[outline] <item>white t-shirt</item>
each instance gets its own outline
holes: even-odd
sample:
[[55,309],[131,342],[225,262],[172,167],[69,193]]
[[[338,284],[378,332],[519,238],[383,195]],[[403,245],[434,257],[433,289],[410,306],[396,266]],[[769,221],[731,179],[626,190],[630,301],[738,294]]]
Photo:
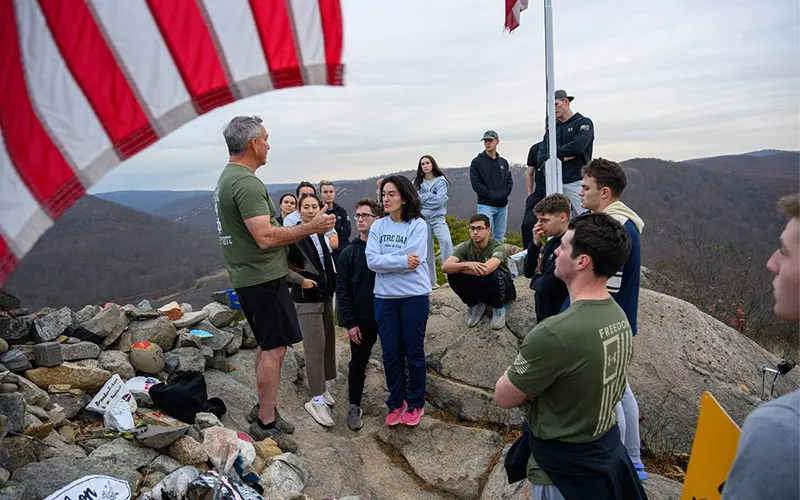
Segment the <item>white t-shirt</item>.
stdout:
[[[325,262],[323,249],[320,243],[319,238],[315,237],[318,235],[312,235],[311,239],[316,249],[321,263],[322,263],[323,269],[325,268]],[[332,251],[328,237],[326,233],[323,237],[326,245],[327,245],[329,254]]]

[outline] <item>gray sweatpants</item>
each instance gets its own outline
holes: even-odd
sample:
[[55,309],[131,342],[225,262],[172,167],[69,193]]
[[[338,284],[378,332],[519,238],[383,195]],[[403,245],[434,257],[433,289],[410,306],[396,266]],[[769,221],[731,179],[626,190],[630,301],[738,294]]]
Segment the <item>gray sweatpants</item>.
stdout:
[[555,485],[542,485],[532,484],[532,500],[565,500],[563,496]]
[[332,301],[321,303],[295,303],[295,307],[303,337],[306,371],[312,397],[324,394],[326,380],[334,380],[337,374],[336,363],[334,315]]

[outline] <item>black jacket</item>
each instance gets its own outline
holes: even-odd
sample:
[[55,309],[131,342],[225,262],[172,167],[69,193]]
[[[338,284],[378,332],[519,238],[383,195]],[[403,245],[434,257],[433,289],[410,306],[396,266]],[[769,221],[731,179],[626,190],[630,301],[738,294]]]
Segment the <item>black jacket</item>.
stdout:
[[[543,142],[538,142],[531,147],[528,154],[527,162],[527,166],[534,169],[534,189],[532,193],[533,197],[542,200],[546,195],[545,165],[543,161],[539,161],[539,152],[543,147]],[[532,205],[529,209],[533,209]],[[527,205],[525,210],[528,210]]]
[[365,253],[366,243],[359,238],[352,241],[339,256],[336,295],[338,303],[338,325],[348,329],[356,326],[377,328],[373,309],[374,295],[375,273],[368,269]]
[[[297,303],[326,302],[331,299],[336,289],[336,274],[332,258],[323,235],[310,235],[289,246],[288,263],[293,269],[304,277],[316,282],[318,286],[304,290],[300,284],[291,285],[291,293],[293,301]],[[323,270],[316,247],[310,238],[318,238],[322,246],[325,265]]]
[[339,242],[338,248],[333,250],[332,254],[336,258],[347,245],[351,234],[351,222],[347,211],[341,206],[334,202],[333,202],[331,207],[326,211],[326,214],[332,214],[336,215],[336,222],[334,228],[338,236]]
[[[549,317],[559,313],[564,302],[569,295],[566,285],[562,280],[555,276],[555,249],[559,247],[561,240],[561,236],[548,238],[544,248],[536,247],[534,243],[530,244],[524,263],[524,275],[532,280],[529,287],[535,291],[534,299],[537,323]],[[542,264],[540,272],[535,273],[540,260]]]
[[484,151],[473,159],[470,166],[470,179],[473,190],[477,195],[477,203],[497,207],[505,207],[508,203],[508,197],[511,193],[513,186],[513,178],[507,161],[498,155],[493,159]]
[[[562,160],[562,180],[564,184],[582,180],[581,168],[591,162],[592,158],[594,135],[594,128],[591,119],[583,116],[579,113],[575,113],[570,119],[563,123],[556,123],[557,157]],[[542,145],[539,149],[537,161],[542,165],[549,157],[548,147],[549,143],[548,133],[545,133]],[[565,157],[575,157],[571,160],[564,162]]]

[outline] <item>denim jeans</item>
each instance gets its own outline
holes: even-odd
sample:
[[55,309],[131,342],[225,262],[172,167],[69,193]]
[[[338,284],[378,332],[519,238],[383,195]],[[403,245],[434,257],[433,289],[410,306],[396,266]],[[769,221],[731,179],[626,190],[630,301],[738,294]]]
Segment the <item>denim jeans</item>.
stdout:
[[448,226],[443,216],[441,217],[434,217],[426,221],[429,227],[428,244],[428,264],[430,273],[431,283],[434,286],[437,282],[436,276],[434,242],[433,239],[434,235],[440,246],[440,262],[444,263],[448,257],[452,255],[453,250],[453,246]]
[[486,205],[478,204],[477,209],[478,213],[485,215],[489,218],[494,239],[500,242],[503,242],[507,224],[507,216],[508,206],[502,207],[497,207]]
[[429,295],[421,295],[404,298],[390,299],[374,298],[375,317],[378,324],[383,356],[386,383],[390,393],[387,404],[390,411],[402,406],[405,399],[409,409],[423,408],[426,383],[426,366],[424,348],[424,339],[429,310]]

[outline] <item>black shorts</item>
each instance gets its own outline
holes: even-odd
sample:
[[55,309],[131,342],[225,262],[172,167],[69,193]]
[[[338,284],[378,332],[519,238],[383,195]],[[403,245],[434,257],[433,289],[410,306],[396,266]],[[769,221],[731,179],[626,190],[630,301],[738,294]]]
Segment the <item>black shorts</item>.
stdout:
[[264,351],[294,344],[303,340],[293,301],[285,278],[279,278],[268,282],[236,289],[239,300],[247,320],[252,329],[259,346]]

